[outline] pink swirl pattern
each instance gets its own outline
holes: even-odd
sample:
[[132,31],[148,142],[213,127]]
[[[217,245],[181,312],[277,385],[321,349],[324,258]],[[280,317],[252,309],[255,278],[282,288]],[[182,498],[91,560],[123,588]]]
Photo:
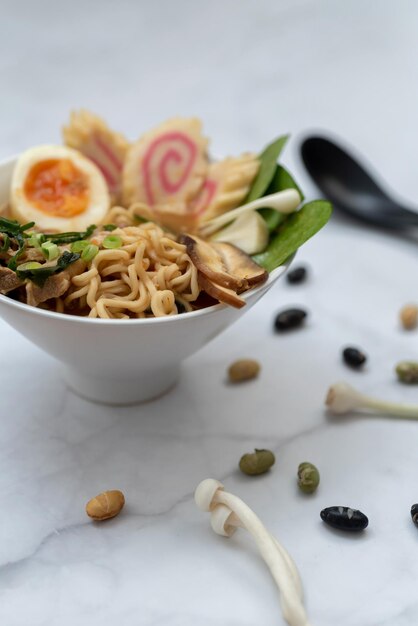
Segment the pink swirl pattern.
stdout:
[[199,194],[195,201],[191,204],[191,208],[193,212],[199,215],[205,212],[211,203],[216,193],[218,188],[218,184],[215,180],[207,178],[205,181]]
[[[147,203],[152,206],[156,203],[155,187],[168,195],[177,194],[188,181],[198,155],[198,149],[195,143],[183,132],[168,132],[161,135],[150,144],[145,154],[141,166]],[[177,172],[173,176],[173,168]],[[181,166],[180,173],[178,173],[179,166]]]

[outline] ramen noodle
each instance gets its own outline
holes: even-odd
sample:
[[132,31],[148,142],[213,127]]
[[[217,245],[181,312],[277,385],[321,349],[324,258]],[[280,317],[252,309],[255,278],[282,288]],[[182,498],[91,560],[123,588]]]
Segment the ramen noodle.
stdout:
[[[179,307],[185,311],[192,311],[191,303],[197,301],[200,291],[197,276],[197,271],[186,251],[186,247],[153,223],[148,223],[141,225],[115,229],[112,233],[115,237],[120,237],[122,245],[119,249],[100,249],[90,265],[85,271],[73,277],[70,289],[58,303],[59,310],[71,312],[88,310],[88,317],[111,318],[122,319],[132,317],[142,318],[151,315],[158,317],[173,315],[179,313]],[[100,245],[100,241],[108,233],[102,233],[92,238],[92,242]]]

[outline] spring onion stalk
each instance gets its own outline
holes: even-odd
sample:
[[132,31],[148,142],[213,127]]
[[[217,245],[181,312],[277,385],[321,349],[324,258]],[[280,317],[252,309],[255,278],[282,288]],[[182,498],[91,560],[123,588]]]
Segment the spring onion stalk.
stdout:
[[88,244],[83,250],[81,256],[82,260],[89,262],[93,260],[99,251],[99,249],[97,245],[92,244]]
[[107,249],[117,249],[121,247],[122,245],[122,239],[120,236],[116,235],[109,235],[104,238],[104,239],[102,243],[103,247]]
[[325,404],[332,413],[336,415],[343,415],[354,411],[366,409],[371,412],[405,419],[418,420],[418,406],[396,403],[370,397],[360,392],[346,382],[339,382],[332,385],[329,389],[326,397]]
[[302,601],[302,586],[296,566],[284,547],[269,533],[255,513],[238,497],[225,491],[221,483],[213,479],[206,479],[199,484],[195,492],[195,501],[199,509],[210,512],[212,529],[218,534],[228,537],[232,536],[238,527],[244,528],[253,536],[262,557],[268,566],[280,592],[280,599],[284,618],[290,626],[310,626]]
[[212,234],[227,224],[249,211],[254,211],[263,208],[272,208],[280,213],[287,214],[295,212],[301,202],[301,198],[298,192],[294,189],[287,189],[261,198],[227,212],[207,222],[201,229],[201,234],[205,237]]

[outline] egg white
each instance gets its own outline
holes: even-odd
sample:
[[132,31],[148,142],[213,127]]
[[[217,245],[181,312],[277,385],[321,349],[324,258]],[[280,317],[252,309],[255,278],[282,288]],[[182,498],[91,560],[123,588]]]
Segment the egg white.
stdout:
[[[30,148],[20,155],[15,166],[12,177],[10,196],[10,204],[12,217],[22,223],[34,221],[37,227],[43,231],[56,231],[60,232],[85,230],[89,225],[101,223],[110,207],[110,198],[107,184],[101,172],[95,164],[76,150],[65,146],[43,145]],[[69,159],[73,165],[85,175],[88,182],[89,200],[85,211],[71,218],[55,216],[43,212],[26,197],[24,190],[25,182],[32,167],[42,161],[51,159]]]

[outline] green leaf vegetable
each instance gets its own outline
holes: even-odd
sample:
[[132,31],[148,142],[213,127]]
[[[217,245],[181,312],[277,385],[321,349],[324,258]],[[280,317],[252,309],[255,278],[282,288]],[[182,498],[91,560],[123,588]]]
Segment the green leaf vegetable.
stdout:
[[245,204],[257,199],[265,195],[270,184],[271,183],[276,171],[278,159],[288,139],[288,134],[280,137],[267,146],[259,156],[260,166],[258,173],[243,204]]
[[19,278],[32,280],[35,284],[41,287],[45,284],[46,280],[51,276],[58,274],[67,268],[71,264],[80,258],[80,254],[67,251],[63,253],[55,265],[51,266],[40,265],[35,263],[26,263],[17,267],[16,272]]
[[252,257],[256,262],[270,272],[282,264],[301,246],[324,226],[328,221],[332,212],[332,204],[324,200],[315,200],[305,204],[299,211],[287,217],[278,230],[271,238],[269,243],[265,251]]
[[19,234],[29,236],[24,232],[35,225],[34,221],[23,225],[18,222],[19,221],[14,220],[10,220],[4,217],[0,217],[0,233],[7,233],[10,237],[14,237]]
[[2,252],[6,252],[9,248],[11,244],[11,239],[13,239],[18,248],[15,253],[11,258],[8,264],[9,269],[15,270],[17,266],[17,262],[21,255],[22,255],[25,248],[25,241],[29,236],[25,231],[34,226],[34,222],[27,223],[22,225],[15,220],[10,220],[0,216],[0,232],[3,236],[3,244],[1,250]]
[[95,229],[96,229],[96,225],[92,224],[85,231],[81,232],[71,232],[52,234],[48,234],[48,240],[58,245],[64,245],[62,244],[72,243],[76,241],[86,239],[91,236]]
[[3,238],[2,243],[0,247],[0,252],[7,252],[10,246],[10,240],[9,236],[5,233],[3,233]]

